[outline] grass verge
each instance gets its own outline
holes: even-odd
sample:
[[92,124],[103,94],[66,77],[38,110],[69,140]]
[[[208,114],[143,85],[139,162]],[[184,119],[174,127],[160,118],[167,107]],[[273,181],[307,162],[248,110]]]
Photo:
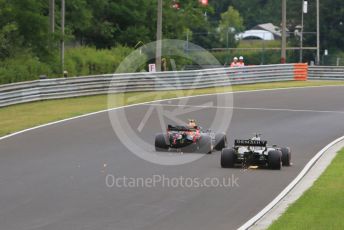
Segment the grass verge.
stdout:
[[[92,96],[64,99],[43,101],[16,105],[5,107],[0,109],[0,136],[2,136],[28,128],[47,123],[72,117],[97,111],[103,110],[108,108],[107,95],[100,95],[96,96]],[[340,85],[344,85],[344,82],[324,81],[309,81],[305,82],[293,81],[288,82],[266,83],[257,84],[241,85],[229,87],[211,88],[192,90],[175,91],[167,92],[166,91],[150,93],[145,93],[145,97],[140,97],[140,93],[129,93],[125,94],[125,97],[130,98],[136,98],[136,100],[131,102],[125,102],[128,100],[119,100],[112,106],[115,107],[122,106],[126,104],[145,102],[157,99],[164,99],[192,95],[197,95],[208,94],[217,92],[240,91],[247,90],[268,89],[277,88],[298,87],[311,86],[332,85],[336,84]],[[112,96],[113,100],[116,96]]]
[[330,229],[344,229],[344,176],[343,172],[344,164],[344,148],[337,155],[322,175],[317,179],[312,187],[308,190],[294,203],[288,208],[284,214],[269,227],[269,230],[282,229],[313,229],[317,230]]

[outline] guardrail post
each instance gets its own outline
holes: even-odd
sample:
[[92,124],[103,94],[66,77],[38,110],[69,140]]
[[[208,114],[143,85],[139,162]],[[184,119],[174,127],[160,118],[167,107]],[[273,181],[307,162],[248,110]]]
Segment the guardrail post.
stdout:
[[306,81],[308,78],[308,64],[306,63],[298,63],[294,64],[294,80],[299,81]]

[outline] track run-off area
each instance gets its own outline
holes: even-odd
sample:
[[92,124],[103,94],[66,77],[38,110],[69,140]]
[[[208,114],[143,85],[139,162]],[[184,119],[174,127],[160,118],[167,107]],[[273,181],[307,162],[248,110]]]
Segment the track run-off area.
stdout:
[[[218,105],[218,99],[229,94],[196,96],[185,99],[173,99],[130,106],[52,124],[0,139],[0,229],[16,230],[65,229],[145,229],[149,230],[168,229],[236,229],[265,207],[292,181],[315,154],[334,139],[344,135],[344,86],[313,87],[237,92],[231,93],[233,104],[228,106]],[[224,128],[230,145],[233,144],[235,138],[248,138],[258,132],[271,144],[290,147],[292,151],[292,167],[284,167],[280,170],[256,169],[221,169],[220,164],[220,152],[215,152],[190,163],[170,166],[154,164],[144,160],[131,152],[127,145],[123,143],[121,133],[128,130],[114,130],[111,120],[118,113],[125,113],[126,121],[142,142],[150,143],[153,147],[155,134],[161,131],[161,121],[158,111],[166,111],[165,122],[185,121],[189,118],[194,118],[204,128],[211,127],[216,114],[227,114],[231,122]],[[175,186],[166,186],[173,178],[214,179],[231,179],[231,186],[202,186],[182,184]],[[124,186],[124,178],[159,178],[166,178],[165,184],[159,183],[152,186]],[[121,177],[120,185],[115,186],[112,180]],[[178,152],[165,154],[185,156]],[[146,112],[154,108],[148,118]]]

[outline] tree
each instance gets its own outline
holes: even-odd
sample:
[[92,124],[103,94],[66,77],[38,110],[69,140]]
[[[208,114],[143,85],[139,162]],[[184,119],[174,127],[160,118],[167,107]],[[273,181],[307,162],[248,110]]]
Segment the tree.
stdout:
[[[329,49],[332,54],[340,51],[344,52],[344,35],[343,37],[344,31],[344,2],[340,0],[330,0],[328,1],[320,1],[320,27],[321,49]],[[308,15],[307,18],[312,17],[309,21],[313,21],[313,23],[307,21],[307,25],[309,29],[315,31],[315,12],[316,8],[315,7],[315,3],[313,3],[311,10],[314,17]],[[315,37],[313,35],[311,43],[315,44]]]
[[48,1],[40,0],[9,0],[5,1],[7,5],[13,9],[9,12],[11,19],[6,19],[9,21],[15,22],[18,30],[19,36],[23,37],[22,44],[25,48],[30,49],[39,56],[42,57],[49,55],[48,44],[48,13]]
[[5,0],[0,0],[0,59],[3,60],[10,57],[13,57],[18,50],[18,48],[17,47],[21,45],[21,41],[19,32],[18,31],[18,26],[14,19],[13,8],[14,7]]
[[1,26],[0,33],[0,61],[13,56],[18,52],[19,52],[18,48],[17,48],[20,43],[20,41],[18,38],[18,29],[16,23],[8,23],[5,25]]
[[[90,9],[92,15],[90,18],[90,26],[82,30],[79,37],[79,40],[88,45],[94,45],[98,48],[107,48],[123,44],[123,45],[134,46],[139,40],[145,43],[151,41],[155,36],[155,32],[151,31],[154,27],[154,21],[156,17],[154,0],[144,0],[140,1],[128,0],[86,0],[88,9]],[[83,0],[76,0],[81,4]]]
[[80,42],[80,44],[84,44],[84,40],[87,33],[94,25],[93,24],[93,11],[91,8],[90,4],[88,4],[87,0],[70,0],[66,1],[66,21],[67,33],[74,36],[75,40]]
[[221,38],[220,39],[222,43],[232,47],[236,45],[235,42],[236,44],[234,37],[235,33],[237,33],[243,31],[244,27],[243,22],[243,18],[241,17],[239,12],[231,6],[229,6],[227,11],[221,14],[221,18],[219,26],[219,30],[221,34]]
[[170,25],[169,30],[164,31],[166,37],[173,38],[186,39],[187,35],[190,42],[192,42],[204,48],[211,48],[218,47],[218,40],[219,40],[216,29],[218,23],[214,23],[209,19],[212,19],[208,16],[214,14],[214,9],[210,6],[201,5],[199,1],[191,0],[184,0],[180,2],[180,10],[171,10],[171,8],[165,12],[169,12],[164,22]]

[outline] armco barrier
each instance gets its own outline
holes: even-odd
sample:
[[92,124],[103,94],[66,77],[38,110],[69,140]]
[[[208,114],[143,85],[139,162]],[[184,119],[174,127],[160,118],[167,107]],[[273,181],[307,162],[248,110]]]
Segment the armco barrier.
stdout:
[[309,79],[316,80],[344,80],[344,68],[343,66],[339,67],[333,66],[309,66],[308,75],[309,75]]
[[27,102],[51,99],[63,98],[110,93],[127,92],[154,91],[184,89],[192,89],[241,84],[257,83],[262,82],[284,81],[293,80],[294,69],[294,65],[289,64],[287,65],[278,65],[256,66],[240,68],[223,68],[185,71],[152,73],[134,73],[114,74],[80,77],[48,79],[17,83],[4,85],[0,85],[0,107],[10,105]]
[[[35,101],[52,99],[76,97],[110,93],[129,92],[152,91],[174,90],[181,89],[193,89],[244,84],[269,82],[299,80],[316,79],[343,79],[344,68],[309,67],[305,64],[285,64],[281,65],[272,65],[252,66],[237,68],[223,68],[183,71],[152,73],[133,73],[113,74],[79,77],[48,79],[2,85],[0,85],[0,107],[16,104]],[[331,71],[331,75],[326,75],[327,71]],[[307,69],[308,68],[308,78],[307,75]]]

